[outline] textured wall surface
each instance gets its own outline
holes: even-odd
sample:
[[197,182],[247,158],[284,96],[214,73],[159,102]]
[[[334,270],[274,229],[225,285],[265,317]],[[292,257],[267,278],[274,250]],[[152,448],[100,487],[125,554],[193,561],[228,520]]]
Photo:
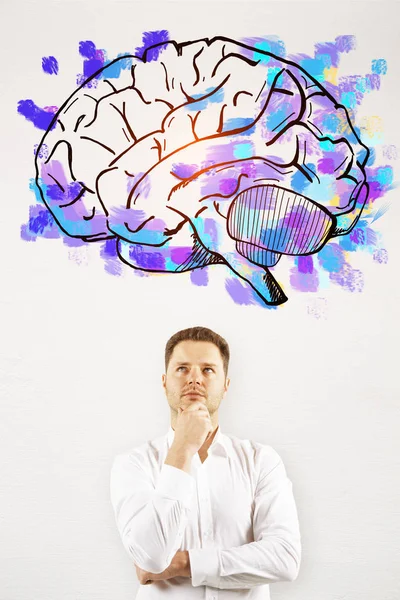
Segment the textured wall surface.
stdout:
[[[296,582],[270,586],[273,600],[398,600],[400,596],[399,570],[400,506],[400,393],[398,357],[400,287],[398,282],[400,205],[396,189],[386,195],[391,207],[379,224],[390,260],[383,266],[366,254],[356,254],[354,266],[364,272],[364,291],[351,293],[334,286],[316,293],[292,294],[291,301],[277,310],[234,304],[224,288],[222,264],[209,269],[209,286],[192,286],[189,273],[138,277],[129,268],[118,277],[107,274],[96,247],[67,248],[58,240],[21,241],[19,232],[33,198],[28,186],[33,167],[33,148],[42,134],[16,113],[16,101],[34,92],[39,105],[53,98],[56,106],[70,93],[70,82],[79,70],[78,40],[93,39],[116,54],[139,46],[143,30],[168,29],[175,38],[190,39],[216,35],[246,37],[279,34],[291,52],[312,52],[314,42],[349,33],[356,35],[359,49],[350,56],[344,70],[367,71],[372,57],[383,56],[390,65],[383,89],[365,100],[364,111],[384,118],[386,145],[398,145],[398,2],[338,2],[333,9],[323,2],[165,2],[153,5],[130,2],[45,2],[4,3],[0,10],[3,27],[2,50],[1,239],[0,356],[0,600],[130,600],[138,587],[135,571],[118,538],[109,499],[109,472],[114,455],[168,430],[168,410],[161,386],[164,342],[175,330],[200,323],[215,329],[229,340],[232,353],[231,388],[220,409],[221,430],[271,445],[281,454],[294,485],[303,539],[303,564]],[[55,53],[61,66],[57,82],[40,72],[38,60]],[[398,161],[391,160],[398,178]]]

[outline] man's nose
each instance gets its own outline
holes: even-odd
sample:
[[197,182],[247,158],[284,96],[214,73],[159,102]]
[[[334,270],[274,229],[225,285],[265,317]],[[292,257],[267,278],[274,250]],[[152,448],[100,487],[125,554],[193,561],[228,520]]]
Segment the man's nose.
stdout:
[[193,384],[200,384],[202,383],[202,379],[203,377],[201,369],[197,368],[192,368],[189,372],[188,383]]

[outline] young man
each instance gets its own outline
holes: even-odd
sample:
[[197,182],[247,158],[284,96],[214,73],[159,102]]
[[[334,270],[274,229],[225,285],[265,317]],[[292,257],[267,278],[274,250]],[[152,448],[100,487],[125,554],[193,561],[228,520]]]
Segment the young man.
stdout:
[[167,343],[165,351],[165,373],[162,380],[171,415],[171,425],[167,434],[115,458],[111,475],[111,497],[117,524],[124,546],[133,560],[141,587],[136,598],[142,600],[169,598],[176,600],[226,600],[236,598],[269,600],[269,583],[281,581],[293,581],[298,575],[301,554],[300,533],[292,486],[280,457],[272,447],[222,433],[218,419],[218,408],[228,389],[230,381],[228,377],[229,349],[227,342],[219,335],[204,327],[194,327],[175,333]]

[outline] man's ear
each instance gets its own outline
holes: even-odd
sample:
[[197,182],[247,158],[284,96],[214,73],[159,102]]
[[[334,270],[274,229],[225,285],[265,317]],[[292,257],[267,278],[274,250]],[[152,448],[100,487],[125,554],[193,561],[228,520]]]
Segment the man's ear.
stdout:
[[231,378],[227,377],[225,383],[225,392],[227,392],[230,384],[230,379]]
[[162,376],[162,385],[165,390],[166,384],[166,376],[164,373]]

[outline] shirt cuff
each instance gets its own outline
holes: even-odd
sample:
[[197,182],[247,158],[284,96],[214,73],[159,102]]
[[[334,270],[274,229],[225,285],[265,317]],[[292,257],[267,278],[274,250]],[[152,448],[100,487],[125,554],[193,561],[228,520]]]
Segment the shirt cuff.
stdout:
[[171,465],[164,464],[161,469],[160,474],[156,488],[156,491],[163,496],[180,501],[186,509],[191,509],[191,502],[195,487],[195,483],[194,479],[191,475],[180,469]]
[[192,549],[188,551],[189,555],[192,586],[196,587],[201,585],[205,585],[218,588],[220,580],[220,559],[218,549],[208,548],[203,549]]

